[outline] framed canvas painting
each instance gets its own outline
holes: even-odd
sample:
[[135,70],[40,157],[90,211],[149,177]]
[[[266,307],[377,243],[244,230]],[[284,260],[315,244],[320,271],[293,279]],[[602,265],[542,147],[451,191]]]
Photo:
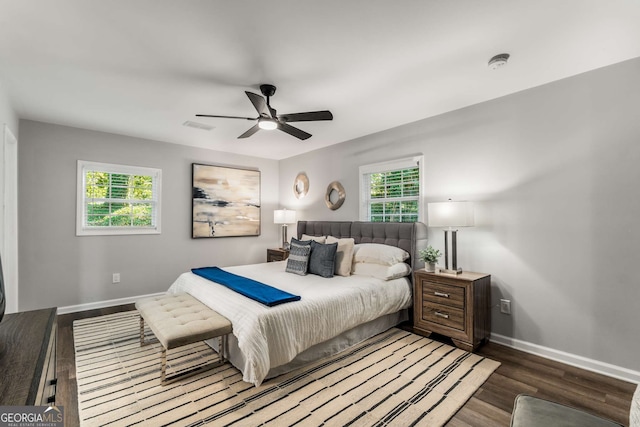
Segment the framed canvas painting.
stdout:
[[208,238],[246,236],[260,236],[260,170],[255,170],[207,165],[192,163],[192,238]]

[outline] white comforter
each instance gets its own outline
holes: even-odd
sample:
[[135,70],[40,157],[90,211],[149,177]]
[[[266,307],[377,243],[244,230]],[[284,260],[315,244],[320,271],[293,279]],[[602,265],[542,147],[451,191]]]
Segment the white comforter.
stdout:
[[286,261],[269,263],[230,267],[224,267],[226,271],[250,278],[300,296],[301,300],[272,307],[268,307],[245,297],[225,287],[189,272],[179,276],[169,289],[169,293],[187,292],[230,320],[240,349],[244,355],[245,366],[239,368],[243,373],[243,380],[259,386],[270,369],[290,362],[297,354],[314,345],[332,338],[358,325],[411,306],[411,283],[405,278],[386,281],[370,277],[353,275],[349,277],[336,276],[330,279],[314,275],[301,276],[285,272]]

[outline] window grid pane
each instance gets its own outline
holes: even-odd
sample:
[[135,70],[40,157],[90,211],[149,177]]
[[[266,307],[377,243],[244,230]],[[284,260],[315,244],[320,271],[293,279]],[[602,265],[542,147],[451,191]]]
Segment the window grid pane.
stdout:
[[365,194],[368,211],[369,220],[373,222],[418,222],[420,187],[420,177],[419,167],[410,167],[412,168],[372,173],[365,177],[365,183],[369,183],[369,193]]
[[91,227],[154,227],[156,203],[153,190],[153,176],[139,175],[134,175],[123,173],[114,173],[98,171],[85,171],[86,226]]

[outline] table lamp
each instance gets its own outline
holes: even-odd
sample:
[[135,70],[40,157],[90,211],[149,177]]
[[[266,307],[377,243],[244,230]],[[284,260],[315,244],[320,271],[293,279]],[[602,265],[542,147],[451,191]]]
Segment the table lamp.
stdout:
[[[474,221],[473,206],[471,202],[456,202],[450,201],[444,202],[428,203],[428,227],[445,228],[444,232],[445,246],[445,269],[440,272],[452,274],[460,274],[463,270],[457,266],[457,231],[456,227],[468,227],[474,225]],[[451,253],[452,264],[450,269],[449,264],[448,235],[450,231],[451,237],[451,244],[452,248]]]
[[281,210],[274,210],[274,224],[282,224],[282,249],[289,249],[289,245],[287,235],[287,225],[291,224],[296,222],[296,211],[292,210],[283,209]]

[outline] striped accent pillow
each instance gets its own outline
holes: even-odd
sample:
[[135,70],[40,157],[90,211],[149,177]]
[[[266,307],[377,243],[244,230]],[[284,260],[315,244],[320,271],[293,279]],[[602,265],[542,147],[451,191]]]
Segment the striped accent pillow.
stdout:
[[302,275],[306,275],[308,271],[309,258],[311,251],[310,241],[306,242],[302,242],[292,237],[289,256],[287,260],[286,272]]

